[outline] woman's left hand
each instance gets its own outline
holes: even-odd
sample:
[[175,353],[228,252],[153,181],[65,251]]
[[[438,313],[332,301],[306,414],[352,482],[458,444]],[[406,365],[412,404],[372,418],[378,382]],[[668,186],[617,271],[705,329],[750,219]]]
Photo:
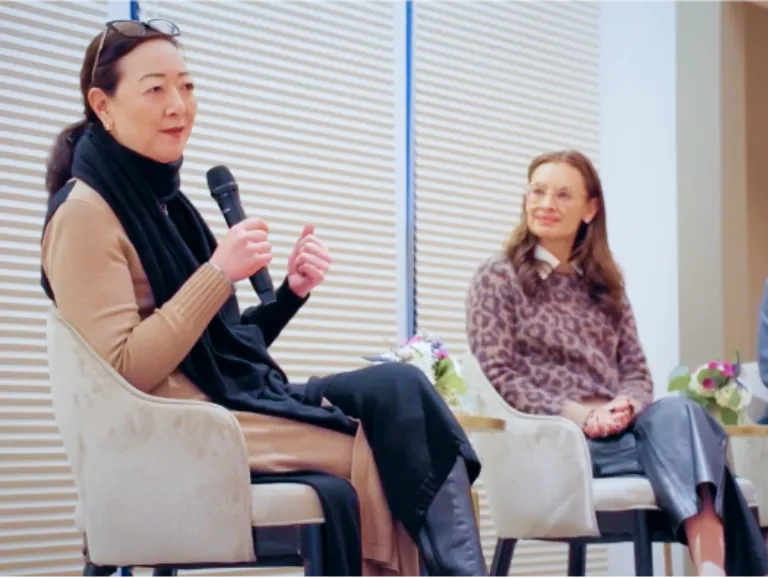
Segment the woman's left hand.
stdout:
[[619,395],[607,404],[609,411],[619,416],[619,420],[622,425],[625,430],[634,418],[638,410],[638,406],[634,400],[625,395]]
[[288,281],[290,289],[300,298],[304,298],[325,279],[332,261],[328,250],[315,234],[314,224],[306,224],[289,258],[288,265]]
[[617,434],[625,430],[629,425],[634,417],[635,413],[634,406],[631,399],[621,396],[596,409],[592,412],[584,425],[583,430],[586,435],[591,438],[602,438]]

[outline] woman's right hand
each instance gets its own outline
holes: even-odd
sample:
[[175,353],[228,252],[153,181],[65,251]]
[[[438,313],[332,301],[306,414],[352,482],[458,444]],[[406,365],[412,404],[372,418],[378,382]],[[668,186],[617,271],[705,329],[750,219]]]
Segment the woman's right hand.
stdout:
[[583,430],[586,436],[594,439],[606,437],[619,433],[627,428],[633,417],[634,413],[632,406],[627,402],[626,406],[617,404],[607,404],[594,409],[589,415],[583,427]]
[[268,266],[272,259],[271,245],[268,240],[268,227],[265,221],[257,218],[247,218],[236,225],[230,228],[219,243],[210,260],[212,264],[216,266],[234,283],[249,277],[264,267]]

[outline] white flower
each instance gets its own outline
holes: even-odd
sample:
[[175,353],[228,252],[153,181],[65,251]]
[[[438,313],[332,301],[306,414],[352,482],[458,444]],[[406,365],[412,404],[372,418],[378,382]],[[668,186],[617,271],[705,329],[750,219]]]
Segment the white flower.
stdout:
[[458,377],[463,377],[462,369],[458,359],[457,358],[453,356],[449,356],[449,358],[452,362],[454,372],[455,372]]
[[434,365],[429,357],[425,357],[416,352],[409,361],[409,363],[419,368],[427,377],[432,385],[434,386],[436,382],[434,369]]
[[746,388],[740,387],[736,384],[732,382],[717,390],[715,396],[715,400],[719,406],[727,408],[739,413],[748,406],[751,400],[751,392]]
[[433,353],[431,345],[424,341],[413,343],[406,348],[413,350],[416,354],[430,362],[434,362]]

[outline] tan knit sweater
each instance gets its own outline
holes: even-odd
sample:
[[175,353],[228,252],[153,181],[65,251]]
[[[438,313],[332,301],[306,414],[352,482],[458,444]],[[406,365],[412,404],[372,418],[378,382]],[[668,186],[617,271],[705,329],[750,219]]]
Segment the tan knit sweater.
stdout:
[[100,195],[82,182],[78,182],[44,231],[42,246],[42,265],[55,295],[60,314],[131,384],[144,392],[166,397],[206,399],[199,388],[176,369],[232,292],[232,285],[215,267],[205,263],[162,308],[156,309],[148,281],[137,253],[111,209]]

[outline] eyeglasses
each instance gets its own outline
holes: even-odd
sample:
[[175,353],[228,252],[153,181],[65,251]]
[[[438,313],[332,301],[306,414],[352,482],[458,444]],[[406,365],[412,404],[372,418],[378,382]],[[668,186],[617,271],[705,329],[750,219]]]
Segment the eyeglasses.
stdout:
[[[549,192],[545,187],[538,185],[530,185],[526,190],[526,196],[533,204],[541,204],[549,194]],[[554,204],[561,206],[566,206],[571,204],[578,198],[575,194],[566,189],[560,189],[558,190],[552,191]]]
[[175,37],[180,35],[180,30],[176,24],[166,19],[152,19],[146,22],[134,20],[115,20],[106,23],[94,61],[91,80],[91,85],[93,85],[95,78],[95,74],[99,60],[107,35],[110,31],[114,31],[126,37],[131,37],[135,38],[144,36],[151,30],[168,37]]

